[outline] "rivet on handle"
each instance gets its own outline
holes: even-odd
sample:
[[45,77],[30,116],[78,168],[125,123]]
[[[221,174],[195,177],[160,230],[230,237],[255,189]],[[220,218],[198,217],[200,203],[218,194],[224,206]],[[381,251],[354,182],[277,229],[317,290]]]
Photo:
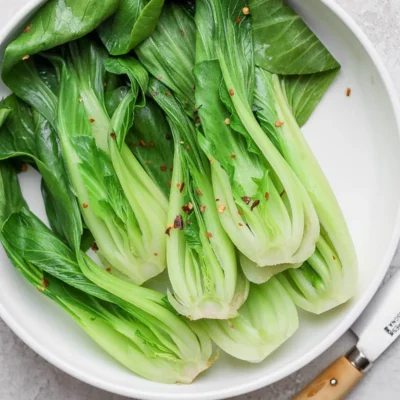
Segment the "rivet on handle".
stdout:
[[332,386],[336,386],[338,384],[338,380],[336,378],[332,378],[330,381],[330,385]]

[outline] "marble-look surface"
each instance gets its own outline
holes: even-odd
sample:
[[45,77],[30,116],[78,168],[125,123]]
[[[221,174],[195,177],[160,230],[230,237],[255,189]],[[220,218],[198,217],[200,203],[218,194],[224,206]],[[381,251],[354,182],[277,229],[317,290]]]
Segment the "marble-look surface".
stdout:
[[[127,398],[111,394],[92,387],[71,377],[52,366],[22,343],[0,319],[0,400],[127,400]],[[378,50],[391,74],[396,88],[400,95],[400,0],[336,0],[358,23]],[[269,387],[247,395],[235,397],[234,400],[288,400],[313,377],[337,357],[347,351],[355,342],[355,337],[349,332],[323,354],[320,358],[289,377]],[[399,399],[400,387],[400,340],[387,353],[382,356],[360,386],[349,396],[349,400],[372,400],[379,399],[392,400]],[[0,0],[0,27],[28,0]],[[400,264],[400,251],[393,261],[389,274],[393,273]]]

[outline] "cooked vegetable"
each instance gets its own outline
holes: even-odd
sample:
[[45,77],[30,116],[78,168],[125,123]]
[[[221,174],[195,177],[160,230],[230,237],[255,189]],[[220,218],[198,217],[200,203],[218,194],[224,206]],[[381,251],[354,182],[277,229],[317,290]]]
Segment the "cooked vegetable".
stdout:
[[39,220],[28,209],[21,195],[15,173],[9,165],[2,163],[0,167],[0,240],[14,265],[37,289],[55,301],[70,314],[81,327],[107,352],[132,371],[148,379],[166,383],[189,383],[200,373],[212,364],[212,352],[210,340],[200,327],[187,322],[170,310],[165,302],[163,294],[123,281],[99,267],[88,257],[82,253],[78,257],[64,244]]
[[[260,362],[295,333],[298,327],[297,307],[319,314],[347,301],[356,291],[357,261],[350,233],[333,192],[301,131],[340,69],[339,63],[298,15],[283,0],[186,0],[181,2],[158,0],[92,0],[88,1],[50,0],[40,9],[20,36],[7,47],[2,67],[2,79],[14,93],[0,102],[0,240],[13,264],[31,284],[60,305],[106,351],[132,371],[145,378],[164,383],[189,383],[214,362],[211,339],[230,356],[253,363]],[[50,229],[31,212],[22,197],[15,170],[26,171],[28,163],[42,175],[42,191]],[[103,264],[102,268],[84,252],[91,247]]]
[[295,305],[289,295],[277,279],[273,278],[266,283],[259,285],[251,284],[248,298],[245,304],[240,308],[238,317],[222,321],[211,320],[204,323],[213,341],[227,353],[239,359],[254,363],[261,362],[271,353],[292,336],[298,327],[298,317]]
[[184,113],[178,103],[163,84],[153,79],[150,88],[155,100],[163,109],[170,125],[175,145],[175,154],[168,216],[167,239],[167,251],[168,273],[174,293],[168,293],[169,301],[179,313],[194,320],[204,318],[227,319],[237,315],[237,310],[247,298],[248,282],[238,270],[238,262],[233,245],[219,221],[218,214],[225,212],[225,205],[213,196],[209,164],[197,145],[195,128],[192,122]]

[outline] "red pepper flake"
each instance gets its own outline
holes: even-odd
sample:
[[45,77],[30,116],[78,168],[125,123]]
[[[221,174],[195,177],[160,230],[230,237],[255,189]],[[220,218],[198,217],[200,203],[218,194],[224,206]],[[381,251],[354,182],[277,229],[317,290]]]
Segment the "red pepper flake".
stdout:
[[181,36],[184,36],[185,34],[184,30],[180,29],[180,32]]
[[198,188],[197,187],[196,192],[199,196],[203,196],[203,195],[200,189]]
[[185,184],[183,181],[182,184],[180,186],[180,192],[181,194],[184,188]]
[[82,206],[84,209],[88,208],[88,204],[84,203],[83,202]]
[[116,139],[116,135],[113,131],[110,135],[112,140],[115,140]]
[[186,220],[186,224],[189,225],[191,224],[191,221],[190,220]]
[[165,235],[166,233],[169,237],[170,236],[170,232],[173,227],[173,224],[169,224],[167,227],[166,232],[165,230]]
[[280,127],[284,125],[284,122],[279,120],[275,122],[275,127]]
[[229,89],[229,95],[232,96],[234,95],[234,90],[233,89]]
[[32,27],[32,25],[30,24],[24,28],[23,33],[26,33],[30,31]]
[[30,55],[24,55],[22,58],[23,61],[29,59]]
[[197,124],[200,124],[201,120],[200,122],[200,117],[196,117],[194,121],[196,125]]
[[280,197],[282,198],[286,193],[286,191],[284,190],[280,193]]
[[211,158],[210,160],[210,164],[214,164],[215,160],[216,159]]
[[265,199],[268,200],[269,200],[270,195],[269,194],[267,191],[265,194]]
[[260,204],[260,200],[255,200],[251,206],[250,210],[253,211],[253,209],[259,205]]
[[165,95],[169,96],[171,93],[172,92],[169,91],[165,92]]
[[95,121],[95,119],[91,118],[90,117],[90,121],[89,119],[90,123],[96,122]]
[[226,210],[226,206],[224,205],[220,205],[218,208],[218,212],[221,213],[222,213]]
[[236,157],[236,155],[232,153],[230,156],[231,159],[235,159]]
[[251,201],[251,197],[247,196],[244,196],[240,198],[247,204],[249,204]]
[[158,253],[156,252],[155,251],[154,256],[158,256]]
[[160,165],[160,170],[164,172],[167,170],[167,166],[165,165],[161,166]]
[[140,146],[142,147],[146,147],[146,144],[144,140],[142,138],[139,143]]
[[333,256],[333,260],[336,260],[336,258],[337,257]]
[[242,227],[244,225],[242,223],[238,223],[238,225]]
[[149,149],[150,148],[154,147],[155,143],[153,141],[149,143],[148,144]]
[[216,203],[217,202],[221,200],[218,198],[215,199]]
[[162,77],[164,76],[160,75],[156,78],[160,81],[164,78]]
[[237,17],[236,20],[237,23],[240,23],[241,22],[241,18],[239,17]]
[[346,92],[346,96],[349,97],[350,97],[352,91],[351,88],[347,88]]
[[202,205],[204,206],[200,206],[200,210],[203,214],[205,212],[206,208],[206,206]]
[[20,171],[22,172],[26,172],[28,169],[28,164],[25,163],[21,165]]
[[92,250],[96,252],[100,249],[99,248],[96,242],[94,242],[91,247]]
[[238,210],[238,213],[241,217],[243,214],[244,213],[240,210]]
[[111,272],[111,268],[109,267],[105,269],[107,270],[106,271],[110,273]]
[[182,206],[182,210],[187,214],[190,214],[193,210],[193,204],[190,202],[186,203],[188,204]]
[[49,282],[43,277],[42,278],[42,283],[44,288],[47,288],[49,286]]
[[176,229],[183,230],[183,219],[181,215],[179,215],[181,214],[177,215],[174,221],[174,228]]
[[249,15],[250,13],[250,9],[246,6],[247,7],[243,7],[242,12],[244,15]]
[[208,238],[212,238],[213,236],[211,232],[206,232],[206,237]]

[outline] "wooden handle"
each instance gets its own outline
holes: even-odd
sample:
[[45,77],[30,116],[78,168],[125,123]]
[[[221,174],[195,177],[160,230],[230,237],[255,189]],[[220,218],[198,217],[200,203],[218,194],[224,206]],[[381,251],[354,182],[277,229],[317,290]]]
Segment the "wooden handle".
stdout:
[[358,370],[343,356],[341,356],[324,371],[302,391],[292,399],[295,400],[342,400],[356,385],[362,378],[362,373]]

